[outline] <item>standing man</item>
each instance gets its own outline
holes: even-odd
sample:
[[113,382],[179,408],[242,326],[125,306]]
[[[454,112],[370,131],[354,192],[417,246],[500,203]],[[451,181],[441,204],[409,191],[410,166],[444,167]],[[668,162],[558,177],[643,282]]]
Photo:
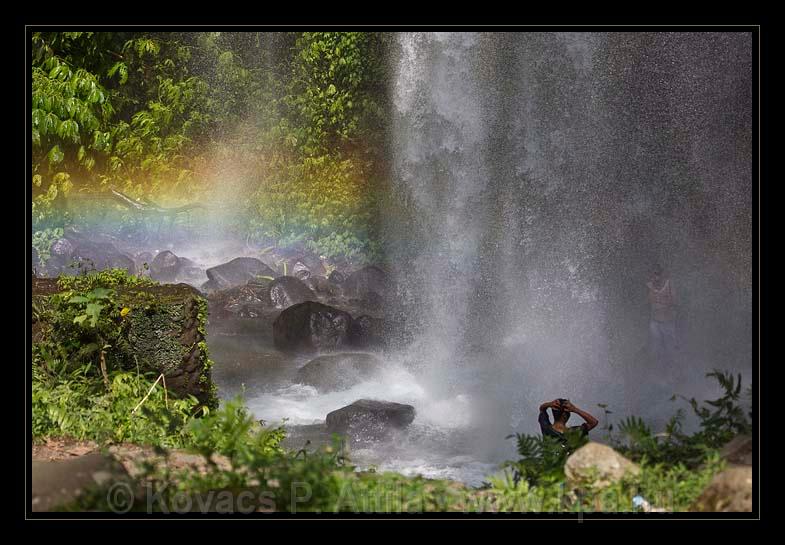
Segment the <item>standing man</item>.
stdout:
[[651,306],[650,331],[651,344],[656,365],[659,370],[669,370],[673,368],[677,346],[676,333],[676,301],[671,279],[660,265],[655,265],[652,272],[652,278],[647,284],[649,302]]

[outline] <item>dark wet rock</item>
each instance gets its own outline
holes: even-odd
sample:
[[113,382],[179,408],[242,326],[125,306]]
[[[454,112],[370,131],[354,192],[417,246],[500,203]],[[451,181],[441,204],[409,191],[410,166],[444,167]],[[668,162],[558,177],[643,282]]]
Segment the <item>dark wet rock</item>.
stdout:
[[176,278],[177,281],[193,285],[195,285],[204,283],[206,278],[207,278],[205,270],[193,261],[187,258],[180,257],[179,260],[180,264],[180,268]]
[[291,276],[303,280],[310,278],[311,274],[310,269],[302,263],[298,261],[292,266],[291,271]]
[[374,291],[370,291],[365,293],[363,297],[357,301],[358,305],[365,308],[369,310],[381,310],[384,305],[384,301],[382,295]]
[[269,267],[260,260],[252,257],[239,257],[223,264],[206,270],[206,275],[211,283],[209,289],[224,289],[244,285],[250,280],[258,276],[266,276],[275,277],[276,273]]
[[342,272],[338,270],[334,270],[328,275],[327,279],[332,283],[338,285],[342,284],[346,281],[346,276]]
[[259,276],[261,277],[256,277],[248,281],[246,285],[251,286],[258,288],[263,288],[269,291],[269,287],[274,280],[269,277],[263,277]]
[[231,317],[242,318],[255,318],[261,316],[269,306],[268,291],[266,284],[253,281],[246,285],[213,292],[208,296],[211,319],[223,319]]
[[330,283],[328,279],[323,276],[312,276],[303,281],[305,285],[314,292],[318,294],[329,295],[335,295],[339,292],[334,285]]
[[347,406],[332,412],[326,416],[326,424],[329,432],[344,435],[348,435],[354,439],[365,440],[376,440],[385,438],[393,430],[406,428],[414,419],[416,412],[413,406],[409,405],[390,402],[365,399],[361,399]]
[[286,274],[304,280],[312,276],[319,275],[324,275],[326,271],[320,258],[314,254],[310,253],[303,253],[293,257],[289,257],[284,260],[286,264]]
[[128,274],[135,274],[136,270],[136,266],[133,259],[119,252],[115,246],[107,242],[97,242],[81,241],[74,248],[70,259],[82,270],[104,270],[114,268],[127,270]]
[[172,252],[168,250],[164,250],[156,255],[150,264],[150,276],[154,279],[161,282],[175,282],[181,266],[180,259]]
[[[122,465],[111,456],[105,456],[99,453],[90,453],[68,459],[52,460],[33,460],[31,467],[32,481],[31,498],[32,512],[46,512],[71,504],[81,496],[100,487],[107,489],[116,483],[124,483],[125,487],[130,481],[130,477]],[[125,507],[118,504],[119,508]]]
[[132,258],[124,254],[116,254],[110,258],[108,263],[109,267],[107,268],[112,268],[123,269],[127,271],[129,275],[137,274],[136,273],[137,270],[134,262]]
[[307,285],[297,278],[289,276],[282,276],[272,281],[269,286],[269,302],[276,308],[281,309],[285,309],[293,305],[307,301],[312,301],[316,299],[316,295]]
[[275,346],[282,350],[297,350],[309,352],[336,350],[347,344],[349,331],[352,321],[351,315],[344,311],[313,301],[307,301],[287,308],[278,316],[273,325],[273,336]]
[[137,270],[143,270],[146,263],[148,270],[154,258],[152,253],[148,251],[142,251],[144,252],[137,253],[135,257],[135,261],[137,266]]
[[72,261],[72,256],[75,246],[73,241],[68,238],[62,237],[54,242],[50,248],[50,257],[47,261],[44,268],[44,273],[48,276],[56,276],[63,273],[68,273],[68,269]]
[[349,334],[349,342],[352,346],[363,348],[384,345],[385,341],[384,332],[385,334],[385,325],[383,320],[364,315],[353,320]]
[[215,292],[220,290],[216,281],[209,280],[204,283],[199,287],[200,291],[206,294],[211,294]]
[[32,247],[31,260],[31,268],[35,271],[37,271],[41,269],[41,265],[39,256],[38,252],[36,248]]
[[371,293],[382,295],[387,294],[389,287],[389,280],[387,274],[382,270],[375,266],[366,266],[350,274],[342,284],[345,296],[362,300],[372,297]]
[[74,247],[74,243],[67,238],[62,237],[62,238],[56,240],[52,245],[50,249],[50,254],[52,258],[70,258],[73,253]]
[[297,370],[296,380],[300,383],[312,386],[323,392],[343,390],[351,387],[376,373],[381,368],[381,363],[373,354],[363,353],[340,353],[319,356]]

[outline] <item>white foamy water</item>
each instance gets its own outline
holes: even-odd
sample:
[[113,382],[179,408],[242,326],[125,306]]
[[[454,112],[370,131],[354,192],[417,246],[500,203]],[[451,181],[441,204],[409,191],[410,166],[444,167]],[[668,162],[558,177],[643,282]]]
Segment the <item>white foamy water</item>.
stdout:
[[428,424],[446,428],[453,428],[465,426],[469,423],[469,398],[464,395],[458,395],[452,398],[435,399],[411,372],[398,366],[383,369],[379,375],[370,380],[359,383],[346,390],[322,393],[312,386],[295,383],[289,384],[274,391],[261,393],[248,399],[248,407],[259,417],[269,422],[280,422],[286,419],[289,424],[302,425],[322,423],[327,413],[343,407],[363,398],[389,401],[413,405],[417,411],[417,421]]
[[421,475],[428,478],[440,478],[458,480],[470,485],[479,485],[499,469],[500,458],[479,459],[472,445],[473,431],[471,425],[472,397],[465,393],[442,397],[429,390],[426,384],[399,363],[393,364],[373,378],[342,391],[321,393],[312,386],[296,383],[288,383],[274,390],[255,394],[247,393],[247,405],[254,415],[270,424],[284,423],[288,427],[323,425],[327,414],[350,404],[359,399],[375,399],[413,405],[416,410],[415,421],[408,429],[396,435],[393,440],[350,451],[349,456],[352,463],[363,469],[374,467],[380,471],[394,471],[408,476]]

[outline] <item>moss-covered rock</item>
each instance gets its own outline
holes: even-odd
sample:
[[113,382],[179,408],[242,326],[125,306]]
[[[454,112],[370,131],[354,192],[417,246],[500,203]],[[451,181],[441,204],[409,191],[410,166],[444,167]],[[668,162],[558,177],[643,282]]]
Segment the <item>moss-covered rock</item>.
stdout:
[[[126,368],[165,375],[167,390],[176,396],[193,395],[202,403],[212,407],[218,406],[214,387],[211,377],[211,365],[205,340],[205,328],[207,316],[207,303],[196,289],[186,284],[166,285],[138,285],[114,287],[113,304],[124,310],[123,323],[116,338],[110,343],[111,361]],[[62,292],[55,279],[35,279],[33,283],[33,342],[41,341],[48,330],[41,322],[46,313],[36,313],[34,308],[45,308],[50,296]]]

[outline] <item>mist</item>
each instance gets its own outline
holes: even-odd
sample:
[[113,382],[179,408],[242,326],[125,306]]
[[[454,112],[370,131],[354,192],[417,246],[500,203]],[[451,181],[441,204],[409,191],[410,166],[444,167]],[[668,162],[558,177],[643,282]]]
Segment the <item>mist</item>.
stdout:
[[[499,446],[490,439],[511,431],[537,432],[537,405],[562,396],[602,418],[598,403],[608,404],[616,415],[637,414],[661,426],[678,408],[669,399],[674,393],[705,400],[717,393],[704,374],[714,368],[741,372],[748,385],[751,372],[751,49],[750,34],[625,33],[403,34],[397,36],[395,84],[394,167],[384,230],[388,258],[400,287],[396,311],[406,318],[416,342],[407,350],[432,394],[438,397],[468,395],[472,424],[487,432],[477,437],[477,445]],[[648,308],[645,285],[656,262],[669,270],[680,304],[678,369],[658,369],[648,354]]]

